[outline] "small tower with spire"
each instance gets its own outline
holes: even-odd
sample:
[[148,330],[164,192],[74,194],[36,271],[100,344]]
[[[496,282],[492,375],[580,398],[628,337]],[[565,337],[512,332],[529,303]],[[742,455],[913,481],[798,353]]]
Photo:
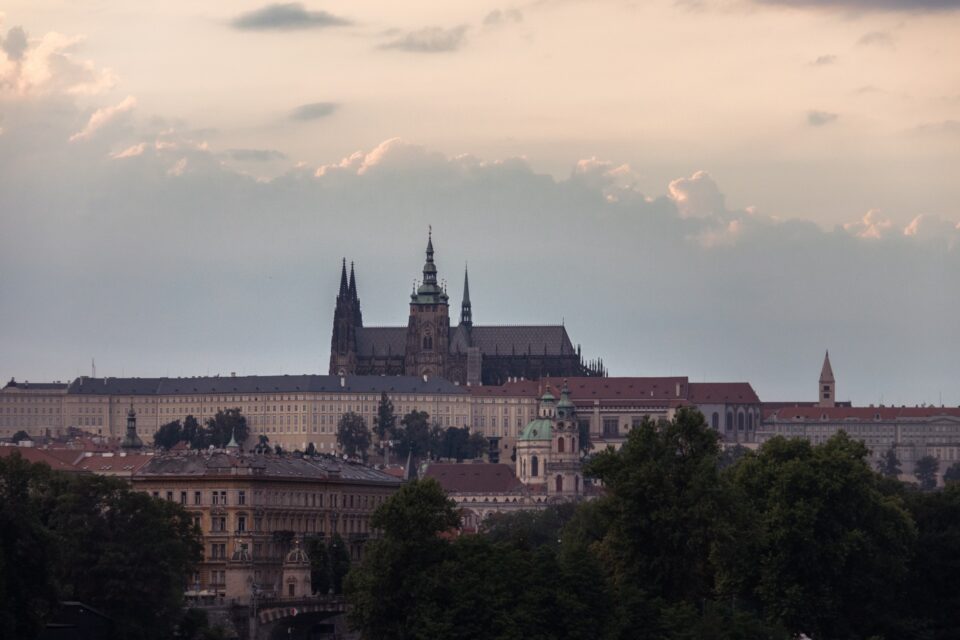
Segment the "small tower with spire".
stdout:
[[121,447],[125,450],[132,451],[138,451],[142,449],[144,445],[137,433],[136,426],[136,413],[131,403],[127,416],[126,434],[121,443]]
[[468,328],[472,327],[472,311],[469,290],[468,269],[465,264],[463,296],[461,307],[461,311],[460,324]]
[[827,350],[823,363],[819,381],[819,401],[818,406],[827,408],[835,406],[836,395],[835,380],[829,357],[829,352]]

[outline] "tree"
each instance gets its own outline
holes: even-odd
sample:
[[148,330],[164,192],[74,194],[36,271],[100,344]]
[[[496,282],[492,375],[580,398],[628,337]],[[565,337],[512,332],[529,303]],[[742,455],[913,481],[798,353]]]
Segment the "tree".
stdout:
[[37,636],[54,607],[58,596],[54,569],[59,562],[55,537],[43,523],[39,496],[49,491],[51,476],[49,467],[25,461],[17,450],[8,457],[0,457],[0,638],[29,638]]
[[410,481],[375,510],[370,525],[382,532],[381,537],[368,543],[362,562],[347,576],[345,591],[353,606],[349,615],[353,626],[366,638],[393,640],[431,636],[422,626],[423,617],[415,614],[424,607],[431,611],[440,600],[435,581],[427,578],[449,555],[450,543],[438,534],[457,526],[459,518],[455,503],[448,499],[440,485],[433,479]]
[[269,437],[264,434],[260,434],[258,437],[258,442],[254,449],[255,453],[262,454],[267,453],[268,455],[271,451],[269,444]]
[[306,549],[311,565],[311,587],[314,594],[326,594],[330,591],[332,587],[330,559],[326,543],[323,537],[317,536],[311,536],[306,539]]
[[350,556],[345,542],[339,533],[334,533],[330,541],[328,549],[328,553],[330,569],[330,586],[335,594],[339,594],[343,593],[343,582],[350,569]]
[[337,443],[343,453],[352,458],[359,457],[366,460],[371,440],[371,435],[363,417],[353,412],[347,412],[340,417],[337,433]]
[[955,462],[945,471],[943,476],[945,484],[950,484],[960,482],[960,462]]
[[160,427],[153,437],[154,442],[154,446],[169,450],[182,440],[183,433],[180,419],[165,424]]
[[304,452],[306,456],[311,457],[317,455],[316,445],[311,441]]
[[378,404],[377,415],[374,420],[374,431],[380,441],[394,437],[396,428],[396,419],[393,404],[386,392],[387,391],[383,391]]
[[25,441],[29,441],[33,439],[30,436],[26,431],[22,430],[18,430],[12,437],[12,442],[19,444],[20,442]]
[[198,420],[192,415],[189,415],[184,418],[182,431],[181,440],[189,443],[192,449],[200,449],[205,448],[204,439],[204,432]]
[[213,418],[209,418],[206,423],[204,441],[207,446],[211,444],[217,448],[225,448],[232,438],[241,446],[248,439],[249,431],[246,419],[242,414],[239,407],[218,411]]
[[750,450],[739,444],[737,444],[731,447],[726,447],[722,450],[718,459],[718,463],[720,470],[725,469],[737,463]]
[[918,481],[922,490],[931,490],[936,488],[937,484],[937,473],[939,469],[939,461],[931,455],[927,455],[922,457],[915,462],[914,475]]
[[881,455],[876,464],[877,470],[880,474],[887,478],[898,479],[901,473],[901,463],[896,453],[895,449],[892,447]]
[[430,452],[430,436],[429,413],[414,410],[404,416],[401,420],[402,427],[396,432],[397,444],[395,450],[401,458],[405,458],[409,453],[415,458],[421,458]]
[[803,633],[813,638],[865,638],[873,635],[889,637],[889,617],[902,593],[916,534],[913,524],[899,497],[885,492],[889,485],[868,465],[866,445],[841,432],[817,447],[802,439],[772,438],[755,454],[748,454],[729,470],[729,477],[746,517],[740,519],[735,539],[719,557],[718,584],[725,593],[736,596],[743,605],[756,608],[769,622],[784,625],[793,635]]
[[489,450],[490,446],[489,442],[483,434],[478,432],[474,432],[470,434],[466,450],[467,456],[474,459],[483,457],[484,454]]

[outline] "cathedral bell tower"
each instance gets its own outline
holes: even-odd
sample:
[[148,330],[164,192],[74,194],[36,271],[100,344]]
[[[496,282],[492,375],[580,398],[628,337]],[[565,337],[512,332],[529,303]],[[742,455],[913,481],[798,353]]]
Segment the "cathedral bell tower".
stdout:
[[404,371],[406,375],[427,376],[444,376],[449,348],[449,332],[450,328],[448,296],[437,280],[437,269],[435,264],[431,230],[429,234],[422,282],[411,295],[410,309],[405,350]]
[[329,375],[354,374],[357,368],[357,328],[362,327],[362,315],[358,296],[353,262],[350,267],[349,281],[347,276],[346,261],[344,258],[342,265],[340,284],[335,307],[332,338],[331,342]]

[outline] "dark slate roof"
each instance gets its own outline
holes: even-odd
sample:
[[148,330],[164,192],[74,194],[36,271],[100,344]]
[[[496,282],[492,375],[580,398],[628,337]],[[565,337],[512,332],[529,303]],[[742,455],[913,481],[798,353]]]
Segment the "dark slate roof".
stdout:
[[311,392],[378,393],[385,391],[389,393],[418,393],[467,394],[467,390],[444,379],[435,377],[427,380],[414,376],[345,376],[343,387],[339,376],[323,375],[282,375],[278,376],[250,376],[170,378],[77,378],[70,385],[66,393],[82,395],[163,395],[236,393]]
[[[474,326],[470,332],[470,338],[473,346],[479,347],[484,356],[524,355],[528,353],[535,355],[576,355],[575,350],[564,327],[559,325],[520,325],[516,326]],[[358,355],[368,357],[372,355],[383,356],[388,354],[401,355],[405,354],[407,327],[364,327],[357,329],[357,343]],[[452,352],[466,351],[466,331],[461,326],[451,328],[451,337],[450,348]]]
[[330,457],[303,458],[294,456],[255,455],[239,456],[232,454],[217,452],[212,454],[196,453],[155,456],[134,474],[135,478],[144,479],[161,476],[196,476],[251,475],[261,478],[290,479],[312,479],[320,481],[334,480],[393,485],[400,485],[400,480],[379,470],[362,465],[343,462]]
[[748,382],[730,382],[728,383],[690,383],[690,400],[696,404],[729,403],[759,403],[760,401],[755,391]]
[[407,327],[362,327],[357,329],[357,351],[359,356],[384,356],[388,355],[401,356],[405,355]]
[[447,493],[494,493],[520,491],[524,485],[517,479],[511,466],[506,464],[476,463],[432,463],[426,470],[426,477],[436,479]]
[[12,379],[2,388],[7,389],[36,390],[61,390],[66,389],[68,385],[65,383],[56,382],[48,383],[33,383],[28,381],[18,382]]

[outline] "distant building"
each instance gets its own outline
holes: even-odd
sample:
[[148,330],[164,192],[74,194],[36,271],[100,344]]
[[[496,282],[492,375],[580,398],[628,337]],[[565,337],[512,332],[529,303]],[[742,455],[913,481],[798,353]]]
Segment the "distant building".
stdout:
[[576,499],[582,495],[584,487],[581,468],[581,450],[579,444],[579,427],[574,404],[571,400],[568,387],[565,382],[558,403],[548,388],[540,399],[538,417],[530,422],[523,430],[518,439],[516,449],[516,468],[519,479],[526,485],[538,488],[548,496],[564,499]]
[[466,270],[459,324],[451,326],[447,288],[439,283],[432,238],[428,239],[422,282],[410,295],[407,326],[383,327],[364,327],[353,264],[348,278],[345,260],[342,266],[339,291],[336,302],[331,342],[329,374],[440,376],[462,385],[501,384],[512,379],[537,379],[543,377],[601,376],[605,373],[601,361],[583,362],[579,346],[575,349],[563,325],[514,326],[474,325]]
[[0,391],[0,437],[9,438],[22,429],[33,437],[60,435],[64,431],[66,424],[63,413],[63,398],[67,389],[67,384],[58,382],[52,383],[39,383],[21,382],[11,379]]
[[[369,523],[372,512],[400,487],[400,480],[369,467],[344,463],[330,457],[304,458],[295,456],[243,455],[219,452],[156,456],[132,476],[133,488],[159,498],[183,505],[203,533],[204,557],[188,588],[188,594],[200,598],[224,598],[246,604],[254,591],[267,597],[287,595],[291,586],[297,596],[305,592],[302,555],[294,554],[305,537],[340,534],[348,544],[352,558],[359,559],[365,539],[375,534]],[[294,584],[287,580],[291,575],[300,576]]]

